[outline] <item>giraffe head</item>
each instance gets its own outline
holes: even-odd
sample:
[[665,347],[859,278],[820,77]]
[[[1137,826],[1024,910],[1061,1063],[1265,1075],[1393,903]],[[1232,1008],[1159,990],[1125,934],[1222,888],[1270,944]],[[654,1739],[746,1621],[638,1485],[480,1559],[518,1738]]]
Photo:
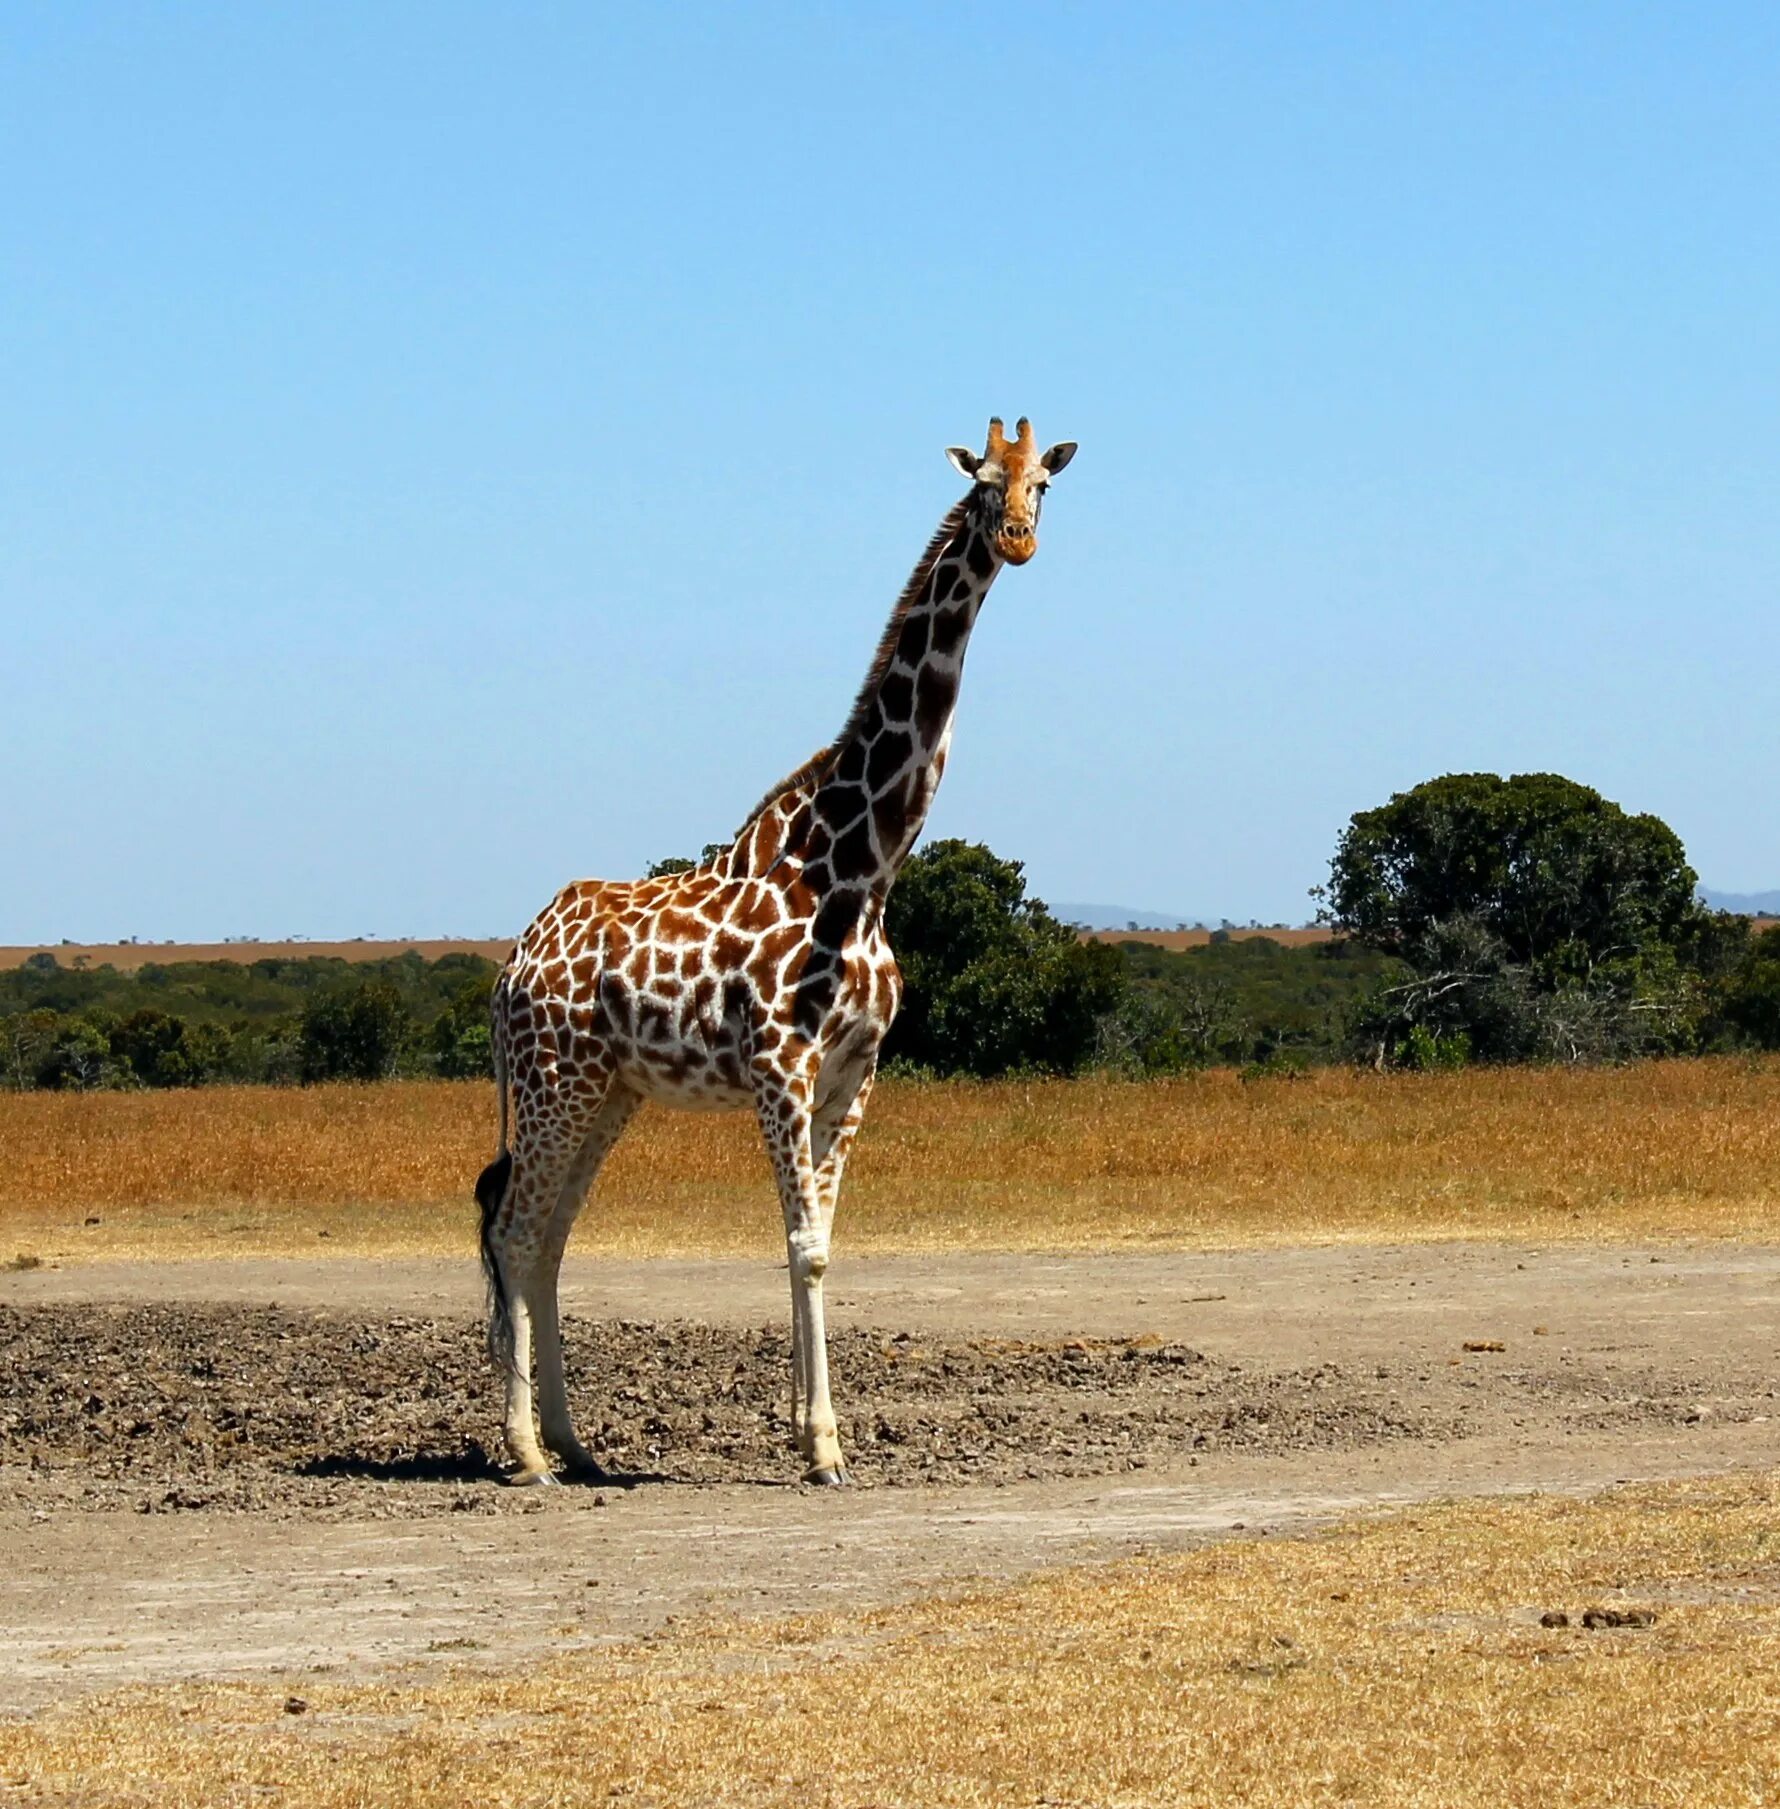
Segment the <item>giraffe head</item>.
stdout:
[[946,449],[953,466],[976,483],[971,505],[1003,560],[1015,566],[1027,562],[1036,550],[1036,529],[1044,491],[1053,475],[1062,470],[1076,452],[1076,442],[1060,442],[1040,454],[1028,419],[1018,420],[1015,441],[1005,439],[1001,417],[990,420],[986,449],[980,456],[960,446]]

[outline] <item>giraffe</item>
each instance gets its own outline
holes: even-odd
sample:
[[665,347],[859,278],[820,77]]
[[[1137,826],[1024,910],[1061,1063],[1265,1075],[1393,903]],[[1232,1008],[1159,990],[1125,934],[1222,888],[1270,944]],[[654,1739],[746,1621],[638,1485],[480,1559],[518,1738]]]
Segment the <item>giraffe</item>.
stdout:
[[[872,1089],[880,1046],[901,999],[901,977],[882,924],[886,898],[925,821],[946,762],[967,639],[999,569],[1031,559],[1044,489],[1075,453],[1073,441],[1039,452],[1025,418],[1010,442],[996,417],[981,455],[953,446],[946,455],[973,486],[945,515],[893,609],[842,733],[765,794],[729,844],[690,870],[635,882],[579,881],[564,887],[524,932],[494,985],[492,1027],[500,1118],[500,1150],[477,1181],[492,1356],[505,1375],[505,1435],[519,1484],[556,1481],[546,1449],[574,1476],[599,1481],[605,1472],[576,1436],[566,1400],[558,1310],[559,1267],[571,1229],[603,1160],[644,1099],[688,1109],[753,1109],[770,1154],[783,1210],[792,1296],[792,1421],[807,1483],[840,1484],[848,1480],[829,1391],[823,1290],[838,1189]],[[533,1339],[536,1355],[538,1440],[532,1397]]]

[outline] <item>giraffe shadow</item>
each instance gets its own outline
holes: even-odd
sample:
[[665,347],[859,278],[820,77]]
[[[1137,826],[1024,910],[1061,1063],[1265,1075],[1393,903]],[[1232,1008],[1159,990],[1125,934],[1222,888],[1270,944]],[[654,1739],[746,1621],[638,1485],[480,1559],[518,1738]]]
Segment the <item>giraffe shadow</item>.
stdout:
[[[360,1480],[399,1483],[506,1483],[508,1470],[481,1447],[474,1447],[453,1453],[419,1453],[387,1458],[348,1454],[311,1456],[293,1465],[290,1473],[306,1478],[334,1480]],[[560,1477],[564,1487],[629,1489],[650,1485],[670,1485],[679,1480],[660,1472],[608,1470],[598,1477]]]
[[299,1477],[336,1480],[346,1479],[395,1482],[464,1483],[501,1480],[502,1472],[486,1451],[476,1448],[450,1453],[413,1453],[387,1458],[350,1454],[326,1454],[307,1457],[291,1465],[291,1473]]

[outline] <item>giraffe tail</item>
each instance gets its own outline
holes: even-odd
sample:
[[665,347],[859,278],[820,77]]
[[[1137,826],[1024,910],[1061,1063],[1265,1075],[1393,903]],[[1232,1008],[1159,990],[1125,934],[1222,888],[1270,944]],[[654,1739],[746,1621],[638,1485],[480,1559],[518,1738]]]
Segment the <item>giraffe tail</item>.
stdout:
[[513,1360],[513,1330],[511,1305],[494,1244],[496,1222],[511,1181],[513,1160],[509,1145],[510,1108],[509,1069],[506,1028],[507,975],[504,969],[495,984],[491,1001],[491,1049],[499,1106],[500,1135],[497,1157],[479,1175],[474,1192],[480,1211],[479,1245],[488,1298],[488,1350],[497,1366],[510,1367]]

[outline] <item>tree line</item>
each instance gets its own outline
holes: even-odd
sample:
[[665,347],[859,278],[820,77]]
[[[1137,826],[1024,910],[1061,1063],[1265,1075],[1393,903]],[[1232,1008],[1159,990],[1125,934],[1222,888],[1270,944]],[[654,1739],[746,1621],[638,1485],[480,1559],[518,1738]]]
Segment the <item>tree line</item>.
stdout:
[[453,953],[430,962],[413,953],[360,963],[320,957],[148,964],[130,973],[109,966],[63,966],[49,952],[31,956],[20,968],[0,973],[0,1084],[13,1088],[177,1087],[219,1082],[292,1084],[414,1076],[471,1077],[491,1072],[488,1005],[496,965],[481,956]]
[[[1144,1076],[1226,1064],[1263,1074],[1341,1060],[1426,1070],[1482,1062],[1626,1060],[1649,1054],[1780,1048],[1780,927],[1752,936],[1750,920],[1705,909],[1674,831],[1560,776],[1471,774],[1437,778],[1350,819],[1317,896],[1331,940],[1302,947],[1214,932],[1208,946],[1177,953],[1145,944],[1084,940],[1029,893],[1021,864],[960,840],[934,842],[911,857],[888,901],[887,928],[905,975],[905,1003],[883,1051],[889,1070],[937,1075],[1075,1074],[1096,1068]],[[467,953],[428,961],[413,953],[359,964],[319,957],[150,964],[134,972],[63,966],[46,953],[0,976],[0,1084],[15,1088],[171,1087],[230,1081],[290,1084],[412,1076],[475,1077],[491,1073],[487,1003],[496,965]]]

